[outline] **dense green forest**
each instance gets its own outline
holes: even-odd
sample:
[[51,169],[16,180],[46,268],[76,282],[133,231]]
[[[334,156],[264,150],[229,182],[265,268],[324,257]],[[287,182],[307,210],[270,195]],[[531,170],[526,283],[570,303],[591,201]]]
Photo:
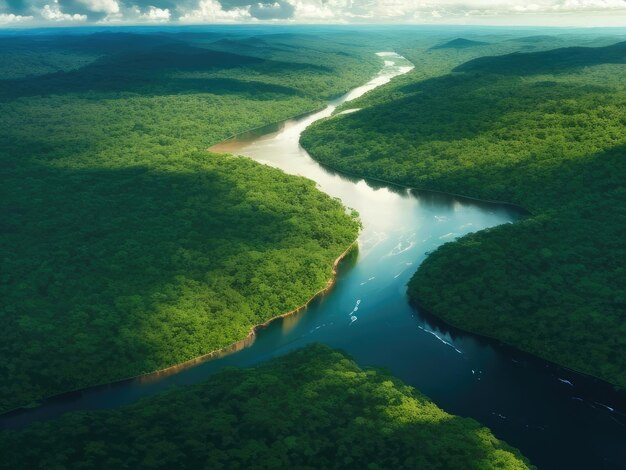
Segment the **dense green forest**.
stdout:
[[0,128],[1,181],[0,186],[0,316],[3,326],[0,336],[0,411],[22,406],[59,392],[153,371],[223,347],[246,336],[252,326],[299,306],[329,281],[333,261],[355,240],[359,223],[336,201],[318,191],[312,182],[239,158],[210,154],[204,149],[232,134],[318,108],[328,98],[366,81],[381,65],[366,42],[350,46],[344,43],[345,35],[269,35],[256,43],[255,54],[243,54],[248,37],[204,34],[152,34],[105,33],[0,37]]
[[472,419],[456,417],[444,412],[427,398],[393,377],[376,370],[362,370],[349,358],[322,345],[313,345],[251,369],[224,370],[201,384],[151,397],[125,408],[105,411],[72,413],[54,421],[37,424],[24,431],[0,433],[1,468],[138,468],[365,468],[372,469],[409,468],[486,470],[491,469],[528,469],[532,466],[516,450],[494,437],[491,432]]
[[556,39],[552,36],[520,38],[471,47],[432,49],[432,44],[408,45],[400,52],[417,64],[416,71],[349,104],[364,109],[315,124],[303,134],[302,143],[316,159],[335,169],[412,186],[519,204],[533,213],[523,221],[474,234],[439,248],[421,266],[409,286],[409,296],[422,307],[458,327],[495,338],[574,369],[626,386],[626,357],[621,353],[626,347],[626,238],[626,43],[613,38]]

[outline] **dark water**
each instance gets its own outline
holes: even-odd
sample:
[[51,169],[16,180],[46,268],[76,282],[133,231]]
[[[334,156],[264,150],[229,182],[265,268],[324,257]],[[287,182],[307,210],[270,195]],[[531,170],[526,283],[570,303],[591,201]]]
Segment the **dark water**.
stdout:
[[312,179],[326,192],[359,211],[364,227],[359,240],[359,251],[342,263],[336,285],[329,294],[315,301],[305,311],[276,321],[257,335],[248,347],[236,353],[200,364],[172,375],[143,378],[86,390],[47,400],[40,407],[0,416],[0,425],[4,427],[22,426],[35,420],[51,418],[69,410],[99,409],[123,405],[173,386],[196,383],[224,366],[248,366],[315,341],[320,341],[347,351],[363,366],[383,367],[426,394],[447,411],[476,419],[488,426],[500,437],[517,447],[541,468],[626,468],[626,395],[601,382],[572,373],[499,345],[447,327],[410,307],[405,294],[407,281],[431,250],[466,233],[514,221],[522,214],[506,206],[481,203],[433,193],[415,193],[338,175],[319,166],[297,143],[302,130],[315,120],[329,116],[337,105],[410,70],[409,64],[399,56],[387,55],[385,68],[377,78],[334,102],[324,111],[284,123],[273,132],[260,136],[252,134],[219,146],[214,150],[231,151]]

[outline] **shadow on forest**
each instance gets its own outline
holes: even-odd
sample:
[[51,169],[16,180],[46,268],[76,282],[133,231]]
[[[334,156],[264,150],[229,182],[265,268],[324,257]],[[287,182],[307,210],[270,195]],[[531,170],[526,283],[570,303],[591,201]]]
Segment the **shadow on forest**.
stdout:
[[[249,69],[260,68],[264,73],[279,74],[307,71],[316,72],[330,70],[326,67],[310,64],[288,63],[269,60],[226,52],[205,49],[183,44],[166,44],[156,48],[143,49],[102,57],[80,69],[53,73],[40,76],[0,81],[0,100],[12,100],[20,97],[75,93],[91,91],[110,92],[126,92],[148,95],[197,93],[227,94],[274,95],[279,94],[291,96],[300,93],[296,88],[247,80]],[[219,70],[237,69],[245,67],[246,73],[242,72],[241,79],[229,78],[193,78],[177,77],[176,73],[208,73]]]
[[486,46],[490,45],[490,43],[462,38],[458,38],[433,46],[428,50],[451,49],[463,49],[475,47]]
[[164,34],[135,34],[118,32],[120,33],[102,33],[67,35],[58,35],[54,34],[33,36],[23,35],[0,37],[0,48],[7,50],[16,50],[37,51],[56,50],[70,52],[80,52],[92,54],[102,54],[107,55],[119,53],[121,51],[128,52],[169,44],[182,43]]
[[499,56],[477,58],[460,65],[453,70],[457,72],[479,72],[506,75],[522,75],[560,73],[568,73],[580,68],[604,64],[626,64],[626,41],[603,47],[569,47],[530,53],[515,53]]
[[[281,34],[267,34],[263,36],[263,39],[257,36],[244,38],[229,38],[223,39],[210,43],[210,47],[223,47],[230,51],[239,51],[244,50],[256,53],[270,51],[302,51],[303,49],[316,50],[318,49],[306,47],[302,43],[290,44],[287,42],[291,38],[295,40],[304,39],[314,40],[318,38],[304,34],[291,34],[283,33]],[[351,55],[346,53],[336,52],[340,55]]]

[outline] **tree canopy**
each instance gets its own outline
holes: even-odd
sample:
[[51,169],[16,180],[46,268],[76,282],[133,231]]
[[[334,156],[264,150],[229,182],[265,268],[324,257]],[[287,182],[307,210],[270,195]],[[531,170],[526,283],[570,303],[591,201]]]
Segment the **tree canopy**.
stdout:
[[52,394],[157,370],[227,346],[247,336],[252,326],[302,305],[328,282],[334,260],[355,241],[359,225],[337,201],[317,190],[313,182],[240,158],[210,154],[204,149],[236,133],[318,108],[326,98],[364,82],[381,64],[366,45],[345,46],[339,37],[320,38],[303,35],[266,37],[249,55],[241,54],[246,40],[238,36],[214,45],[225,36],[108,33],[76,36],[59,34],[1,38],[0,85],[0,158],[2,166],[0,190],[0,316],[3,326],[0,336],[0,411],[29,404]]
[[[462,53],[469,61],[459,66],[459,53],[412,48],[405,55],[421,63],[422,69],[349,105],[364,109],[315,124],[303,134],[302,143],[317,160],[335,169],[412,186],[519,204],[533,213],[525,220],[468,236],[438,249],[424,262],[409,285],[409,296],[426,310],[463,329],[490,336],[566,366],[626,387],[626,357],[621,353],[626,347],[626,272],[623,261],[626,257],[626,186],[626,71],[624,42],[598,47],[581,47],[572,39],[568,48],[495,56],[476,58],[478,46]],[[488,46],[491,53],[509,53],[513,41]],[[532,45],[553,44],[552,38],[538,38]]]
[[533,468],[517,450],[499,440],[487,429],[472,419],[456,417],[441,410],[427,398],[405,384],[381,371],[360,369],[348,356],[321,345],[313,345],[250,369],[225,370],[197,385],[160,394],[121,409],[91,412],[70,413],[57,420],[36,424],[23,431],[0,433],[1,468],[173,468],[365,468],[369,469],[408,468],[487,470],[503,469],[512,470]]

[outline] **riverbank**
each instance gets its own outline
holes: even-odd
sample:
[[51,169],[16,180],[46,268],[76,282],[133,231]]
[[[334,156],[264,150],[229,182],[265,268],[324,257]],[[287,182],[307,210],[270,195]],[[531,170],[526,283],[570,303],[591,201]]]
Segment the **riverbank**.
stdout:
[[335,286],[338,267],[343,260],[356,249],[358,249],[358,241],[355,240],[333,263],[331,272],[331,276],[324,287],[318,291],[305,303],[287,312],[275,316],[262,323],[253,326],[247,336],[243,339],[223,348],[218,349],[181,363],[159,370],[123,379],[119,382],[134,380],[139,380],[143,382],[147,382],[175,374],[184,370],[211,359],[219,358],[239,351],[252,344],[257,333],[261,330],[268,327],[274,322],[278,320],[298,313],[307,308],[311,303],[327,293]]
[[[532,356],[537,359],[545,361],[559,368],[593,380],[601,381],[619,390],[626,390],[626,386],[616,381],[612,381],[597,374],[561,363],[555,358],[543,355],[535,351],[521,347],[513,342],[507,341],[496,336],[491,336],[478,329],[473,329],[459,322],[454,322],[448,319],[445,315],[437,313],[431,309],[425,308],[418,298],[410,297],[410,303],[427,314],[460,331],[502,344]],[[473,201],[480,203],[495,204],[513,209],[520,212],[526,217],[531,217],[537,214],[524,207],[510,202],[499,200],[474,197],[463,194],[446,191],[407,185],[385,179],[352,172],[334,166],[323,161],[317,161],[321,165],[336,173],[357,179],[385,184],[389,186],[426,193],[444,195],[458,198],[462,200]],[[314,155],[310,148],[309,154]]]
[[[125,377],[117,380],[100,382],[83,387],[79,387],[47,396],[42,401],[55,400],[87,390],[93,390],[117,384],[129,383],[134,381],[149,382],[157,380],[193,367],[201,363],[237,352],[252,344],[258,331],[267,327],[274,321],[294,314],[303,310],[312,302],[329,291],[333,286],[335,282],[338,264],[352,251],[359,246],[355,239],[334,261],[331,267],[331,276],[323,287],[316,292],[304,303],[291,310],[272,317],[262,323],[253,326],[245,337],[226,346],[218,348],[206,353],[178,363],[157,370]],[[280,126],[281,123],[315,114],[329,107],[324,106],[315,109],[296,114],[291,117],[239,132],[211,146],[208,151],[214,152],[228,150],[220,147],[239,136],[261,132],[262,130]],[[23,410],[40,406],[40,402],[34,402],[29,405],[18,406],[7,410],[2,413],[7,415]],[[380,75],[376,74],[374,79]],[[350,93],[355,90],[345,92]]]
[[487,199],[469,196],[462,194],[439,190],[431,189],[424,187],[411,186],[388,180],[370,176],[366,176],[344,170],[325,163],[321,161],[316,160],[318,164],[338,174],[344,175],[355,179],[380,183],[389,186],[423,193],[436,194],[457,198],[462,200],[508,207],[524,215],[533,216],[532,212],[523,206],[505,201],[491,199]]
[[505,468],[509,470],[530,470],[536,468],[518,450],[499,439],[488,429],[474,420],[449,414],[411,387],[383,371],[361,368],[346,354],[317,343],[250,368],[225,370],[193,386],[172,390],[119,409],[84,413],[72,413],[50,422],[39,423],[24,430],[0,434],[1,468],[40,468],[42,460],[49,467],[81,466],[115,468],[122,462],[132,468],[151,466],[170,468],[257,468],[260,462],[271,468],[327,468],[364,467],[388,468],[398,461],[401,468]]
[[[130,32],[120,35],[85,32],[80,54],[66,46],[77,39],[64,33],[21,37],[19,50],[13,50],[0,87],[3,129],[3,187],[6,191],[0,245],[4,247],[0,347],[5,364],[0,379],[0,410],[10,410],[60,393],[167,367],[247,336],[250,326],[302,303],[325,283],[330,264],[357,234],[350,231],[351,221],[337,202],[326,199],[308,181],[285,176],[243,159],[209,158],[202,149],[233,134],[320,108],[324,100],[366,82],[381,66],[367,45],[343,43],[334,32],[312,41],[306,34],[264,38],[252,55],[241,54],[240,31],[224,44],[206,32],[176,38],[154,32]],[[60,57],[74,65],[55,74],[34,69],[31,54],[45,35],[46,47],[54,50],[49,67]],[[127,40],[135,44],[131,49],[110,46]],[[285,49],[278,61],[273,57],[276,44]],[[97,52],[92,63],[80,57]]]
[[[470,236],[436,250],[419,268],[411,295],[447,321],[490,336],[551,361],[626,388],[626,357],[618,352],[626,348],[623,286],[626,282],[622,259],[626,259],[624,193],[626,143],[623,131],[625,90],[621,79],[626,69],[620,66],[604,67],[597,64],[581,70],[570,70],[571,49],[565,48],[543,53],[519,53],[510,64],[518,73],[496,74],[483,72],[481,67],[499,63],[500,57],[488,57],[468,63],[474,70],[386,88],[387,100],[359,101],[360,111],[313,125],[302,136],[302,145],[320,163],[361,177],[460,194],[495,201],[513,201],[530,216],[517,223]],[[545,77],[529,73],[526,65],[543,57],[555,57],[554,70]],[[625,46],[621,43],[587,52],[600,55]],[[583,344],[585,348],[572,348],[572,344]]]
[[180,372],[207,361],[233,354],[251,345],[259,331],[270,326],[273,322],[300,312],[308,307],[311,303],[329,292],[335,285],[338,267],[343,260],[354,251],[358,249],[358,241],[356,240],[332,263],[331,275],[325,286],[314,294],[303,304],[287,312],[275,316],[262,323],[252,326],[246,337],[227,346],[213,350],[207,353],[171,366],[154,371],[127,377],[117,380],[100,383],[67,391],[46,397],[42,401],[0,412],[0,417],[12,415],[21,411],[38,407],[49,401],[56,401],[89,390],[94,390],[136,381],[143,383],[149,383]]
[[[626,390],[625,386],[616,382],[611,381],[587,371],[577,369],[560,363],[555,359],[543,356],[531,350],[527,350],[494,336],[490,336],[480,331],[471,329],[447,320],[445,315],[440,315],[425,308],[416,297],[410,299],[411,304],[427,314],[460,331],[504,345],[529,355],[537,359],[545,361],[561,369],[595,380],[601,381],[617,389]],[[533,212],[519,205],[505,201],[478,198],[465,195],[421,187],[409,186],[395,182],[375,177],[361,175],[337,168],[322,162],[317,162],[322,166],[336,173],[363,180],[376,182],[395,187],[426,193],[439,194],[458,198],[464,200],[509,207],[527,216],[534,216]]]
[[504,348],[509,352],[529,360],[540,363],[546,367],[549,365],[555,372],[568,377],[572,381],[579,379],[590,384],[592,383],[606,390],[609,389],[614,392],[617,392],[617,396],[621,396],[621,400],[615,403],[626,409],[626,388],[617,383],[613,383],[602,378],[586,372],[567,367],[549,358],[543,357],[531,351],[526,350],[479,331],[474,331],[463,326],[450,322],[446,318],[431,311],[416,298],[409,297],[408,300],[411,305],[430,322],[434,323],[437,328],[457,333],[460,335],[470,335],[492,346]]
[[[445,315],[440,315],[425,308],[417,298],[410,298],[410,303],[428,315],[438,319],[445,324],[458,330],[493,342],[501,344],[529,355],[536,359],[545,361],[560,369],[571,372],[589,379],[600,381],[619,390],[626,390],[625,386],[616,382],[611,381],[587,371],[581,370],[559,363],[556,359],[543,356],[531,350],[527,350],[494,336],[490,336],[480,331],[471,329],[447,320]],[[376,182],[395,187],[410,190],[426,193],[439,194],[458,198],[464,200],[509,207],[527,216],[534,216],[533,212],[519,205],[510,202],[473,197],[462,194],[448,192],[421,187],[409,186],[395,182],[375,177],[361,175],[337,168],[322,162],[317,162],[322,166],[336,173],[363,180]]]

